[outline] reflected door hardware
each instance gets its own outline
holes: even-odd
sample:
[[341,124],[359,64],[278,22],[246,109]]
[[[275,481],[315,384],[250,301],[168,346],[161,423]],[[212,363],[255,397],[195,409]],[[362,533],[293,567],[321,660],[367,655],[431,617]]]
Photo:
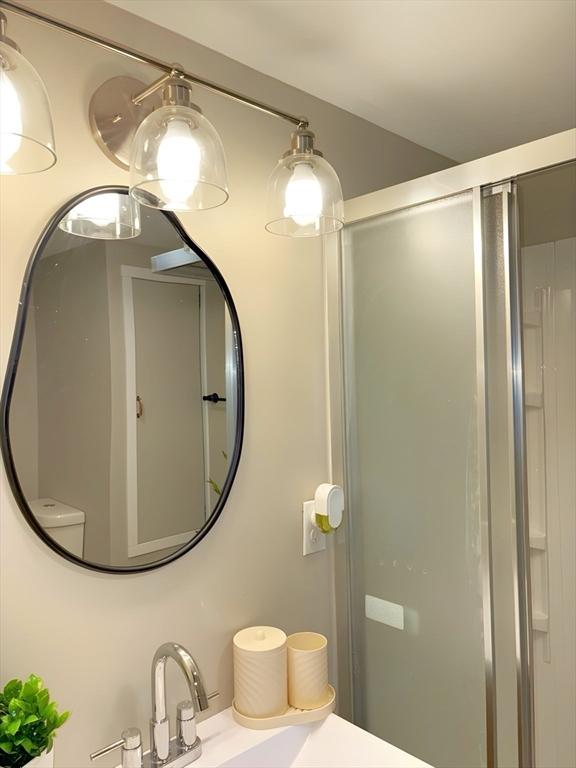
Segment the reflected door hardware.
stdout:
[[136,416],[139,420],[143,415],[143,403],[141,398],[138,394],[136,397]]
[[217,393],[211,393],[213,394],[203,396],[203,401],[208,401],[214,403],[222,402],[226,402],[226,398],[224,398],[220,397]]
[[344,492],[340,486],[325,483],[318,486],[314,499],[303,503],[303,556],[309,555],[326,549],[326,535],[336,530],[342,523],[344,507]]

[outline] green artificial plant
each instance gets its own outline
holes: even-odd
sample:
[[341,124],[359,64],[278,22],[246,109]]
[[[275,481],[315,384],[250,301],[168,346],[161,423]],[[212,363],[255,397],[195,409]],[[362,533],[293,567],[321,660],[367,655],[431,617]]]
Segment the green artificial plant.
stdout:
[[69,712],[58,713],[55,702],[50,701],[49,691],[43,686],[43,681],[32,673],[25,682],[15,679],[8,682],[0,693],[0,766],[12,768],[20,768],[44,752],[49,752],[52,748],[55,731],[69,718]]

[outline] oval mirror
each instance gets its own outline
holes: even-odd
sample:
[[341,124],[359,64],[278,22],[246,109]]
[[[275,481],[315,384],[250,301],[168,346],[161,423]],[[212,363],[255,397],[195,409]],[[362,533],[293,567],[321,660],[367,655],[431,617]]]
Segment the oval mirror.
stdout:
[[228,287],[213,262],[187,235],[173,213],[135,206],[124,187],[101,187],[79,195],[60,210],[46,228],[33,252],[26,274],[2,401],[3,428],[2,447],[10,483],[20,508],[34,531],[58,553],[87,568],[110,572],[144,571],[165,564],[187,552],[207,534],[222,511],[236,472],[242,447],[244,399],[241,335],[237,315]]

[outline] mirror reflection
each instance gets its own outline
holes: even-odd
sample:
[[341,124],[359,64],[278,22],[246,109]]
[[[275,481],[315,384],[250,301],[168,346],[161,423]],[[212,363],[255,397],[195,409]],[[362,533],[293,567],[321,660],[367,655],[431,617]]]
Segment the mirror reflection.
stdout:
[[[21,346],[9,416],[9,430],[15,470],[27,505],[45,534],[77,558],[105,568],[143,566],[163,559],[189,544],[223,506],[228,476],[234,474],[238,456],[239,330],[220,284],[222,279],[199,249],[182,239],[171,217],[152,209],[141,209],[136,216],[125,193],[108,193],[89,197],[64,216],[45,244],[32,271]],[[101,236],[103,227],[116,238]],[[126,239],[127,224],[135,234]]]

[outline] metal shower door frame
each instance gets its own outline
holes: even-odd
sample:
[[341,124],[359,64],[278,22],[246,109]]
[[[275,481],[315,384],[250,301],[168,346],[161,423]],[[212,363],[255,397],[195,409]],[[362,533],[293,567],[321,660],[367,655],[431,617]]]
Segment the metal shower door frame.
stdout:
[[[490,384],[487,367],[486,330],[487,302],[485,272],[486,247],[483,231],[484,222],[483,205],[487,189],[502,195],[503,246],[502,255],[506,276],[504,296],[506,319],[506,407],[511,432],[508,442],[511,463],[509,509],[516,521],[515,563],[511,563],[514,594],[514,654],[518,732],[517,755],[521,768],[534,768],[534,754],[529,561],[526,557],[528,541],[525,511],[525,464],[520,299],[514,191],[508,182],[521,175],[568,162],[576,158],[576,130],[569,130],[555,135],[350,200],[345,203],[346,225],[472,190],[473,197],[477,381],[480,473],[482,484],[481,515],[483,533],[482,548],[482,575],[486,701],[487,766],[493,768],[499,765],[499,726],[503,713],[498,711],[496,636],[494,608],[493,554],[490,473],[488,399]],[[350,424],[347,415],[344,371],[342,237],[340,233],[325,237],[323,242],[327,448],[330,480],[348,489],[346,445]],[[353,637],[350,547],[353,531],[349,515],[345,515],[345,524],[334,538],[331,553],[334,576],[333,613],[333,635],[336,649],[340,713],[354,720],[354,668],[357,663]]]

